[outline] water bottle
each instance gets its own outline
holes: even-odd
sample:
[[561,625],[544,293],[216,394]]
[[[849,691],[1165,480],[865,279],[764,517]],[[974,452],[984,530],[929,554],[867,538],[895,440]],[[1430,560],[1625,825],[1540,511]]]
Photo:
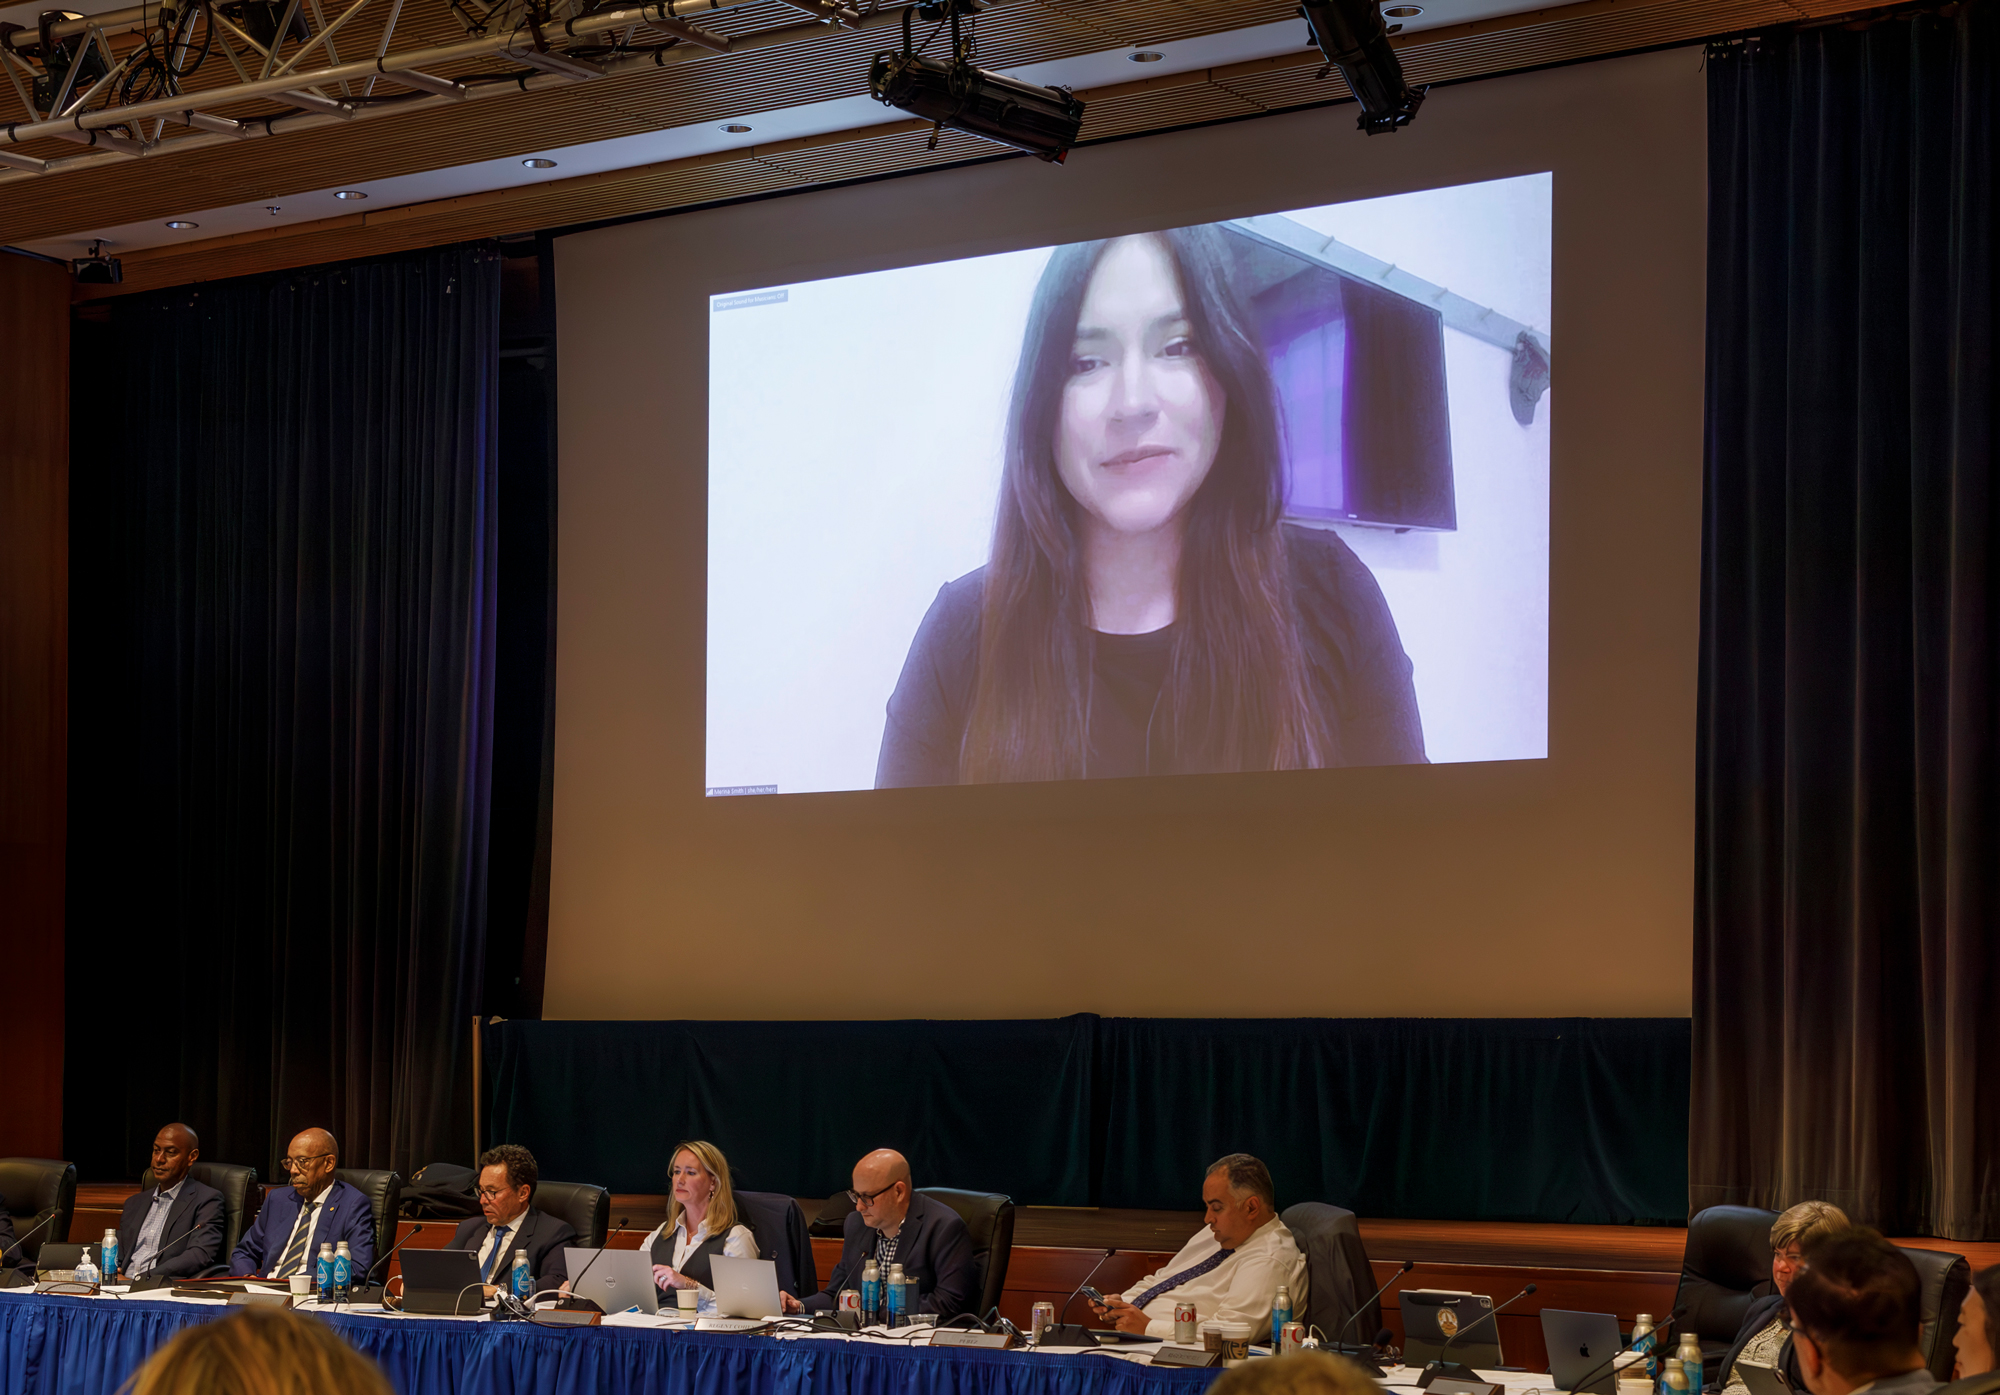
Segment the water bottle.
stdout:
[[1688,1395],[1689,1385],[1686,1371],[1680,1359],[1676,1357],[1663,1362],[1665,1373],[1662,1383],[1663,1395]]
[[340,1303],[348,1302],[351,1286],[353,1262],[348,1242],[340,1241],[337,1247],[332,1266],[332,1278],[335,1302]]
[[888,1312],[888,1325],[892,1328],[901,1328],[906,1322],[908,1299],[908,1287],[903,1266],[899,1263],[891,1263],[886,1288]]
[[1640,1312],[1636,1317],[1631,1331],[1628,1350],[1645,1354],[1645,1367],[1649,1381],[1657,1378],[1659,1373],[1657,1357],[1655,1350],[1655,1332],[1652,1315]]
[[332,1304],[334,1296],[334,1267],[335,1255],[333,1243],[328,1242],[321,1245],[315,1265],[315,1287],[320,1303]]
[[1700,1395],[1703,1387],[1703,1359],[1698,1334],[1686,1333],[1680,1339],[1677,1355],[1685,1374],[1690,1395]]
[[106,1229],[100,1245],[101,1266],[104,1282],[113,1282],[119,1271],[120,1249],[119,1238],[116,1229]]
[[882,1297],[879,1270],[875,1261],[871,1260],[864,1264],[861,1282],[861,1307],[864,1325],[877,1323],[880,1319]]
[[1283,1284],[1277,1288],[1271,1313],[1272,1350],[1274,1355],[1283,1352],[1283,1328],[1292,1321],[1292,1301],[1288,1288]]
[[532,1277],[526,1252],[518,1249],[513,1260],[511,1276],[511,1291],[516,1298],[526,1302],[532,1294]]

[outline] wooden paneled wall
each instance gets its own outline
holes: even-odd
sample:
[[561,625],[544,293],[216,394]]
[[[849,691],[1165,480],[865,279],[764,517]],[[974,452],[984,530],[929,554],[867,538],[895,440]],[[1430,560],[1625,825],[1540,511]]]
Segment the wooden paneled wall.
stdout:
[[0,942],[7,950],[8,1062],[0,1077],[0,1156],[61,1157],[64,1008],[63,947],[66,813],[69,373],[71,278],[67,267],[0,252],[0,361],[8,368],[6,389],[0,392]]

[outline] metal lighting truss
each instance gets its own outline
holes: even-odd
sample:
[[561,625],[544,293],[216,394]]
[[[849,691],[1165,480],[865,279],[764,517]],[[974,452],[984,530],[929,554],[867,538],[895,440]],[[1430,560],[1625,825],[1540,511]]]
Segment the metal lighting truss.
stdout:
[[[713,54],[741,53],[801,41],[832,25],[858,30],[900,22],[901,0],[783,0],[811,20],[731,34],[718,33],[688,19],[742,8],[754,0],[654,0],[596,8],[591,0],[451,0],[450,9],[468,33],[461,42],[395,47],[405,0],[355,0],[329,17],[320,0],[270,0],[266,14],[282,13],[267,41],[253,35],[249,5],[205,0],[164,1],[0,33],[0,64],[25,119],[0,123],[0,184],[75,168],[203,147],[667,65]],[[190,51],[212,65],[211,45],[232,76],[183,91]],[[44,156],[20,148],[53,138],[89,148],[72,155]],[[370,56],[340,58],[342,34],[374,38]],[[38,80],[47,96],[41,106],[35,101]]]

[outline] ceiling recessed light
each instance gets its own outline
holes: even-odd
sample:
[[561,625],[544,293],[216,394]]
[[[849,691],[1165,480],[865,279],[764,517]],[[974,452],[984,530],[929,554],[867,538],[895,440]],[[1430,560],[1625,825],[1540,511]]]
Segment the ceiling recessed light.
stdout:
[[556,167],[556,161],[540,157],[532,157],[521,160],[522,165],[527,168],[539,170],[552,168]]
[[733,134],[742,134],[751,133],[753,128],[748,125],[737,123],[730,123],[719,127],[723,132]]
[[1423,12],[1422,7],[1417,5],[1399,4],[1384,9],[1383,14],[1387,17],[1395,19],[1410,19],[1420,16]]
[[364,200],[368,197],[367,193],[356,190],[340,190],[335,192],[334,197],[339,200],[347,201],[356,200]]
[[1139,51],[1128,55],[1129,61],[1136,63],[1154,63],[1162,60],[1163,55],[1155,51]]
[[169,221],[165,224],[169,229],[180,230],[193,230],[198,228],[200,224],[187,220],[178,219]]

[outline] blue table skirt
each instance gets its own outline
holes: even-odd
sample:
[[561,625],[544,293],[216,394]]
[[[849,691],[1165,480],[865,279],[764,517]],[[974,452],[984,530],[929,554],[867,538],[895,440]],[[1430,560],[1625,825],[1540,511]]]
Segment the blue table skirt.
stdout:
[[[1216,1377],[1212,1370],[1149,1367],[1105,1356],[1062,1356],[820,1340],[799,1341],[614,1327],[551,1328],[519,1323],[474,1323],[332,1314],[321,1319],[380,1365],[400,1395],[734,1395],[1075,1395],[1196,1395]],[[224,1309],[183,1303],[0,1295],[0,1395],[112,1395],[152,1352],[183,1328],[219,1319]]]

